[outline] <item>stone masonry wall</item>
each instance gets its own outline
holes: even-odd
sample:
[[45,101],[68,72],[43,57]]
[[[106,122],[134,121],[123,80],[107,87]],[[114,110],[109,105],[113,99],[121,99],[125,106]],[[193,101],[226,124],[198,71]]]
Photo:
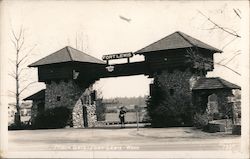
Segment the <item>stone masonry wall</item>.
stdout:
[[83,114],[83,110],[81,102],[81,100],[77,100],[77,101],[72,111],[72,117],[73,127],[76,128],[82,128],[84,127]]
[[181,92],[191,96],[191,90],[196,81],[200,78],[200,76],[193,73],[188,68],[184,71],[182,71],[177,69],[172,72],[164,71],[160,74],[156,75],[156,76],[162,87],[166,90],[173,89],[175,93],[181,93]]
[[65,81],[62,80],[57,82],[51,81],[51,83],[50,84],[46,84],[45,97],[45,109],[53,108],[58,107],[66,107],[72,110],[72,118],[73,126],[77,128],[82,127],[84,127],[83,105],[87,108],[87,112],[88,126],[92,128],[95,124],[96,120],[95,108],[95,104],[96,103],[92,104],[94,102],[88,101],[87,103],[86,99],[90,100],[90,96],[92,89],[91,87],[87,88],[82,87],[77,84],[74,80]]
[[72,114],[73,124],[75,128],[84,127],[84,119],[83,121],[84,116],[83,107],[85,107],[87,114],[87,123],[88,127],[95,127],[95,123],[97,122],[96,111],[96,105],[94,101],[91,101],[91,97],[92,87],[88,87],[77,101],[73,109]]
[[[45,97],[45,109],[59,107],[64,106],[71,109],[74,107],[76,102],[80,97],[83,94],[84,90],[79,87],[76,83],[71,80],[67,81],[69,82],[60,81],[57,83],[53,81],[52,80],[50,84],[46,84]],[[59,98],[61,99],[58,99]]]
[[[170,98],[173,100],[179,100],[175,103],[186,103],[185,107],[183,112],[186,113],[188,120],[187,122],[191,122],[194,110],[194,107],[192,103],[192,88],[194,84],[201,76],[192,72],[189,68],[188,68],[184,70],[180,70],[176,69],[171,72],[167,71],[168,70],[163,71],[159,74],[155,75],[155,80],[157,80],[160,86],[163,90],[167,92],[168,97],[166,97],[166,99]],[[184,123],[185,125],[185,120]]]
[[96,125],[97,120],[96,111],[96,105],[94,104],[92,104],[87,107],[88,121],[88,126],[91,127],[95,127]]

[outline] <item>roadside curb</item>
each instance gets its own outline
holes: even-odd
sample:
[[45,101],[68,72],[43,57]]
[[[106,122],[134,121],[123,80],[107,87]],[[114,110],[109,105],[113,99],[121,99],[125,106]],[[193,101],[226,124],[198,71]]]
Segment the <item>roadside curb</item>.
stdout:
[[[220,133],[222,132],[214,133],[200,132],[201,134],[196,135],[192,132],[185,132],[184,130],[185,133],[190,134],[190,133],[194,135],[173,136],[162,136],[158,134],[155,134],[153,135],[145,133],[145,130],[140,131],[134,130],[130,132],[129,133],[129,134],[135,136],[151,138],[160,139],[208,139],[223,138],[232,137],[236,137],[239,135],[233,135],[226,133]],[[202,134],[203,133],[205,134]]]

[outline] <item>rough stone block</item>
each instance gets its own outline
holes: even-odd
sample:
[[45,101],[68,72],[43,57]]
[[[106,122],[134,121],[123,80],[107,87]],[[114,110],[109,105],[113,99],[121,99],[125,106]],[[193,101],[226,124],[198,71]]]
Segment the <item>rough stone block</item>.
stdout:
[[218,132],[225,132],[226,128],[225,130],[225,125],[223,124],[209,123],[208,126],[207,132],[213,133]]
[[233,125],[232,130],[232,134],[235,135],[241,135],[241,125]]

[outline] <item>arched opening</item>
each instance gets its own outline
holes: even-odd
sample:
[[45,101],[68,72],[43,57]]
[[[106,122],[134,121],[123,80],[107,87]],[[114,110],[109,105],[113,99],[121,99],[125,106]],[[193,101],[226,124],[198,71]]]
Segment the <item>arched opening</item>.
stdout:
[[214,94],[209,95],[208,98],[207,108],[208,112],[212,114],[219,113],[218,106],[218,99],[217,95],[213,93]]
[[[94,89],[97,90],[97,98],[96,109],[97,121],[103,121],[107,124],[120,124],[119,113],[121,107],[125,107],[126,111],[125,119],[125,123],[136,123],[138,117],[140,122],[144,122],[146,119],[146,100],[149,94],[149,85],[152,80],[146,76],[142,75],[137,75],[133,76],[120,77],[110,78],[102,78],[93,85]],[[140,112],[138,113],[136,117],[136,111]]]

